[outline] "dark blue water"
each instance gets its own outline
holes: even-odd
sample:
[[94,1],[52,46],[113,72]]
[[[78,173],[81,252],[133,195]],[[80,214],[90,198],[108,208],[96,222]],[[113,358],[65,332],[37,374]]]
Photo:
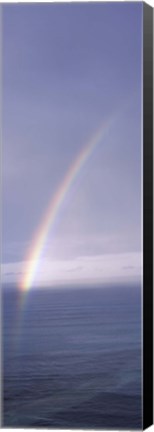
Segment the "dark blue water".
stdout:
[[41,290],[31,291],[28,295],[22,315],[21,312],[21,295],[16,289],[3,289],[3,391],[3,427],[28,427],[89,428],[97,429],[110,428],[128,429],[141,428],[141,308],[140,299],[142,290],[138,287],[124,287],[89,288],[54,290]]

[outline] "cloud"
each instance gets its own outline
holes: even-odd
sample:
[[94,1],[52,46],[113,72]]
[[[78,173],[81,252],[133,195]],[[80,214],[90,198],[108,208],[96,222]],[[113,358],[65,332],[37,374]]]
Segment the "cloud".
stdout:
[[139,266],[127,265],[129,266],[123,266],[123,270],[136,270],[139,269],[137,270],[141,269],[141,265]]
[[[59,283],[63,283],[67,282],[72,283],[83,282],[88,280],[90,281],[111,282],[136,280],[136,278],[141,278],[141,253],[128,252],[130,253],[118,254],[108,254],[89,256],[80,256],[75,259],[63,260],[50,260],[45,259],[40,260],[37,270],[32,283],[37,286],[46,284],[52,285],[53,282]],[[23,262],[17,263],[3,264],[2,268],[3,272],[3,277],[6,283],[11,277],[13,281],[18,282],[21,278],[22,275],[24,275],[27,263]]]
[[83,266],[77,266],[77,267],[70,269],[69,269],[65,271],[70,273],[83,270]]
[[20,275],[24,274],[22,273],[24,272],[8,272],[4,273],[4,276],[13,276],[16,275],[14,276]]

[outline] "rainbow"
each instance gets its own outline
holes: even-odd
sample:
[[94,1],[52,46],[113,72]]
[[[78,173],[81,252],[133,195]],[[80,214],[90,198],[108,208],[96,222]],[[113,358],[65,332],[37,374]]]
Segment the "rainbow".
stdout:
[[90,156],[97,145],[103,138],[111,123],[111,119],[102,124],[101,124],[101,125],[93,136],[89,141],[82,149],[79,153],[70,167],[54,196],[52,198],[46,211],[42,221],[35,234],[31,245],[26,258],[26,265],[23,277],[19,284],[20,290],[24,292],[28,292],[32,286],[39,263],[43,250],[48,233],[52,228],[55,221],[57,215],[65,199],[66,195],[70,189],[78,174]]

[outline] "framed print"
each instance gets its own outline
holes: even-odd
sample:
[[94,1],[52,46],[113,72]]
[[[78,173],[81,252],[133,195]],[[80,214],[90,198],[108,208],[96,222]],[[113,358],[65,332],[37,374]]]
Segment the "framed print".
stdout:
[[144,2],[122,2],[10,3],[1,5],[2,13],[2,210],[2,288],[1,292],[2,316],[2,428],[32,428],[104,430],[142,430],[153,423],[153,372],[153,341],[152,326],[153,304],[153,82],[153,9]]

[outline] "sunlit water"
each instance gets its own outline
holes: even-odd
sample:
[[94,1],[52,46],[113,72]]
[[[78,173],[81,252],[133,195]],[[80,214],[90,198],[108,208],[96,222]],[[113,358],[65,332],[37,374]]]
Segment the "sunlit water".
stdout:
[[99,428],[119,428],[123,429],[136,428],[141,428],[141,301],[141,288],[124,286],[120,288],[115,286],[103,288],[77,288],[58,290],[33,290],[29,293],[21,311],[21,294],[15,289],[3,289],[3,395],[3,427],[31,427]]

